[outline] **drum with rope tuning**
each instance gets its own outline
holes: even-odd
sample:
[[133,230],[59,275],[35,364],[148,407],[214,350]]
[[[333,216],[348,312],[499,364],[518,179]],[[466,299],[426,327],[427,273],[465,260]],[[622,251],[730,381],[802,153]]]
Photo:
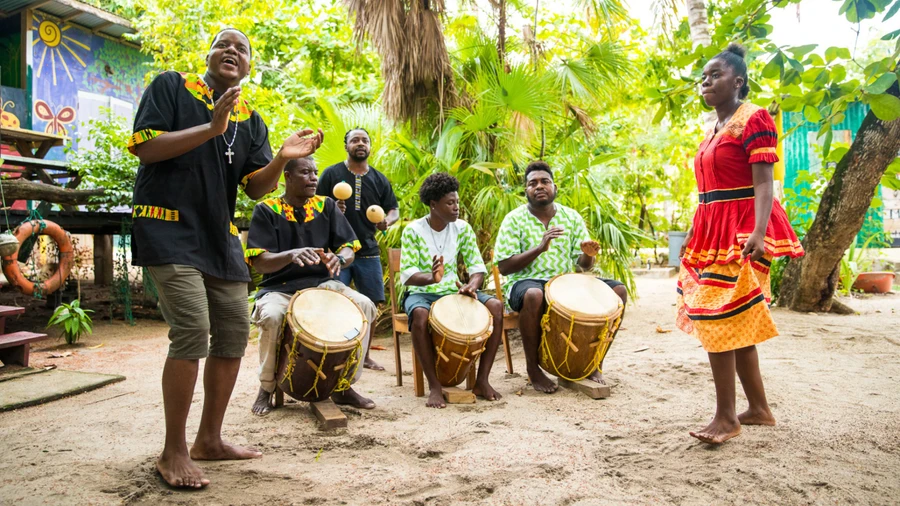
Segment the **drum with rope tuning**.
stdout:
[[542,335],[540,350],[540,366],[555,376],[572,381],[584,379],[600,367],[620,324],[624,306],[618,295],[604,282],[589,274],[565,274],[554,277],[546,283],[544,290],[547,309],[541,321]]
[[288,395],[300,401],[315,402],[325,399],[336,391],[346,390],[361,363],[363,356],[362,343],[369,326],[364,314],[358,305],[344,294],[323,288],[309,288],[298,292],[290,299],[278,351],[276,379],[277,386]]
[[475,367],[476,360],[484,350],[493,328],[493,318],[486,306],[473,297],[457,294],[442,297],[432,305],[429,315],[429,324],[432,340],[436,348],[436,366],[438,379],[442,385],[447,387],[459,385],[466,377],[471,367]]

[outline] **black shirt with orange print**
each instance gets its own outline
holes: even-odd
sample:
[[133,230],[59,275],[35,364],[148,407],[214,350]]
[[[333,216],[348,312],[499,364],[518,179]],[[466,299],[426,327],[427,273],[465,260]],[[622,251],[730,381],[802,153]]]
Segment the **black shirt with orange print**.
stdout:
[[[336,253],[347,246],[355,252],[360,250],[360,244],[346,217],[339,211],[333,199],[317,195],[308,199],[303,208],[294,208],[281,198],[268,199],[256,205],[253,212],[248,238],[246,256],[248,261],[264,252],[277,253],[305,247],[318,248]],[[317,286],[331,278],[324,263],[309,266],[301,266],[292,263],[276,272],[264,275],[256,298],[273,291],[292,294],[297,291]]]
[[[175,158],[139,167],[134,192],[132,240],[132,264],[142,266],[176,264],[193,266],[205,274],[225,280],[250,281],[237,229],[233,223],[238,186],[244,187],[253,175],[272,160],[267,128],[261,116],[242,98],[231,116],[226,132]],[[214,101],[219,95],[208,88],[200,75],[165,72],[154,79],[144,92],[137,112],[129,148],[134,154],[136,146],[167,132],[179,131],[211,122]]]

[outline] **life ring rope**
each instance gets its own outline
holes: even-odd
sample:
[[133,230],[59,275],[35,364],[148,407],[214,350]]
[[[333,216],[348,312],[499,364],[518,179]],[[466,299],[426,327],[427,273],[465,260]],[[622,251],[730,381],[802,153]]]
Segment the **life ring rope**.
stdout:
[[[12,254],[2,258],[2,269],[8,281],[19,289],[21,293],[40,299],[54,292],[60,288],[68,277],[74,261],[74,251],[66,231],[57,224],[51,221],[40,219],[33,219],[22,223],[16,229],[14,234],[19,242],[19,248]],[[39,235],[46,235],[53,239],[59,252],[59,262],[57,270],[47,279],[39,283],[34,283],[23,275],[18,265],[18,254],[22,244],[27,238]]]

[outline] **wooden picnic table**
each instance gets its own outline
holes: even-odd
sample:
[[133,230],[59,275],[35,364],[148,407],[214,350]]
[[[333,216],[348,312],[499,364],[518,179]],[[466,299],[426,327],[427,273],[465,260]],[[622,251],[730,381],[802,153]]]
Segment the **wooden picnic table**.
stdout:
[[68,140],[68,137],[25,129],[8,127],[0,127],[0,142],[15,147],[22,156],[30,158],[36,158],[40,159],[44,158],[51,148],[64,145]]
[[[76,188],[81,181],[80,175],[68,169],[67,162],[43,160],[51,148],[62,146],[68,141],[69,137],[25,129],[9,127],[0,127],[0,143],[14,147],[21,156],[8,155],[3,157],[5,165],[11,165],[18,168],[2,168],[0,172],[18,172],[26,179],[31,179],[35,177],[43,183],[60,186],[56,179],[72,179],[66,188]],[[63,205],[64,209],[75,210],[75,206]],[[49,211],[49,206],[44,205],[43,212]]]

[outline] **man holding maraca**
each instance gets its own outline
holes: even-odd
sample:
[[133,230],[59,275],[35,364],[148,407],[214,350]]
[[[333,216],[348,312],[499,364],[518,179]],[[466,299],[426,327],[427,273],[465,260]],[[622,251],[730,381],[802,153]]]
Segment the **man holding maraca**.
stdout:
[[[360,128],[354,128],[345,134],[345,149],[348,155],[347,160],[326,168],[319,178],[317,194],[334,198],[339,209],[344,213],[362,246],[356,254],[356,260],[348,267],[341,270],[339,280],[349,286],[352,280],[357,290],[377,304],[385,301],[384,283],[379,248],[375,235],[379,229],[382,233],[399,219],[398,204],[391,185],[386,176],[367,163],[372,148],[367,130]],[[364,367],[376,370],[385,369],[369,358],[367,350]]]

